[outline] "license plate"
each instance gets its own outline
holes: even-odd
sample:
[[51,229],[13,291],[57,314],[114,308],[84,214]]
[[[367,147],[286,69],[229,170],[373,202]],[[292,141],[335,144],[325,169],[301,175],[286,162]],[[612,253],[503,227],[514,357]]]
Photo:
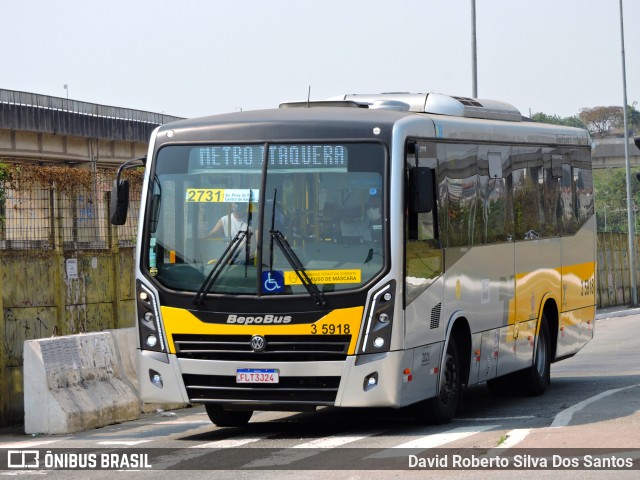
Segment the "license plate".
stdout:
[[279,383],[279,371],[274,369],[238,369],[236,373],[236,383],[244,383],[267,384],[275,384]]

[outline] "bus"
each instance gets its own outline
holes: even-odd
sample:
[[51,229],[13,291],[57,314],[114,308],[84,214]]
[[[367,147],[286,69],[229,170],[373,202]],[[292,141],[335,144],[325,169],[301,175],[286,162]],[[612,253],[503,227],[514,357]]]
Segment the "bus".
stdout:
[[[485,382],[493,393],[543,395],[550,381],[550,364],[575,355],[594,333],[596,229],[589,135],[585,130],[532,122],[509,103],[437,94],[348,94],[324,101],[285,103],[274,109],[231,113],[164,124],[153,132],[146,157],[135,264],[137,359],[141,399],[146,402],[204,404],[210,420],[218,426],[243,426],[256,410],[306,411],[324,407],[407,407],[417,420],[436,424],[452,421],[466,387]],[[133,161],[119,167],[112,194],[111,222],[119,225],[126,221],[129,183],[120,173],[141,163]]]

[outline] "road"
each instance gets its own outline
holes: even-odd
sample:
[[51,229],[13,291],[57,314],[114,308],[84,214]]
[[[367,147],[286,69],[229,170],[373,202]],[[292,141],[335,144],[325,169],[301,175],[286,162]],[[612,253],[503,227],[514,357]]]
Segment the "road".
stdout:
[[[311,413],[257,412],[245,429],[217,428],[211,424],[202,407],[150,414],[135,421],[66,436],[27,436],[16,431],[0,431],[0,465],[7,465],[6,451],[38,451],[42,461],[46,451],[58,456],[58,462],[94,462],[99,465],[105,455],[115,452],[114,460],[133,479],[205,478],[244,479],[329,478],[361,479],[430,478],[513,478],[514,474],[543,478],[637,478],[640,459],[640,315],[597,320],[594,340],[575,356],[552,366],[552,383],[543,397],[492,397],[484,384],[466,390],[463,410],[451,424],[440,426],[416,425],[409,412],[383,409],[348,410],[327,408]],[[100,470],[11,469],[0,470],[0,476],[20,476],[54,479],[81,478],[85,479],[111,478],[117,472]],[[508,462],[511,471],[497,464],[494,470],[484,468],[427,470],[418,462],[428,462],[437,467],[454,467],[456,458],[462,462],[483,462],[495,457]],[[635,460],[633,471],[620,467],[609,473],[595,469],[599,465],[626,465],[623,452],[630,452]],[[559,470],[563,463],[569,464],[578,460],[583,469]],[[153,469],[133,463],[139,459],[145,460]],[[135,454],[125,458],[122,453]]]

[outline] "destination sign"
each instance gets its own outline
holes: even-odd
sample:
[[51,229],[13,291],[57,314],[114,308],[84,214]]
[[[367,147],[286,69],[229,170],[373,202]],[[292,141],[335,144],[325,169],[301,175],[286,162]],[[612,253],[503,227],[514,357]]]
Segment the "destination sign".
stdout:
[[[270,169],[311,168],[315,169],[332,168],[346,168],[348,164],[348,146],[336,144],[297,144],[295,145],[269,145],[268,165]],[[191,152],[189,162],[189,171],[204,169],[235,169],[258,170],[262,169],[265,145],[222,145],[220,146],[203,146],[194,148]]]

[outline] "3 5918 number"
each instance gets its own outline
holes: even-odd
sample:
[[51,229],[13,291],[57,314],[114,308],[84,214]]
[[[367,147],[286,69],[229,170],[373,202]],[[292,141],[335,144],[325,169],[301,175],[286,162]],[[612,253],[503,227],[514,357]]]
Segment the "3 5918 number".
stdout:
[[324,324],[319,328],[317,325],[313,324],[311,326],[311,334],[315,335],[318,334],[326,335],[345,334],[351,334],[350,324]]

